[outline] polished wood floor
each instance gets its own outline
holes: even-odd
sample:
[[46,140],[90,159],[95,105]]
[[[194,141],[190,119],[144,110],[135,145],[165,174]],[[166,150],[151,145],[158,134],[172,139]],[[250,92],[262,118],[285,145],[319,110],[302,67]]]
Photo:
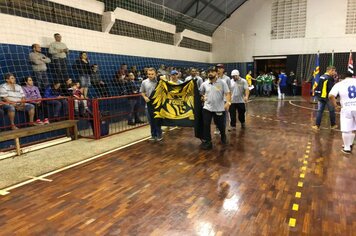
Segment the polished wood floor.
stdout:
[[199,150],[200,141],[193,138],[193,131],[187,128],[171,131],[164,137],[163,142],[157,143],[142,142],[91,162],[48,177],[52,182],[38,181],[14,190],[9,194],[0,197],[0,235],[177,235],[356,235],[356,160],[355,155],[344,156],[340,151],[342,143],[340,132],[327,129],[327,112],[322,123],[325,129],[314,133],[310,128],[314,121],[313,111],[298,106],[313,107],[309,103],[297,102],[253,101],[248,106],[247,127],[228,133],[229,143],[226,147],[222,145],[218,136],[214,137],[214,149],[210,151]]

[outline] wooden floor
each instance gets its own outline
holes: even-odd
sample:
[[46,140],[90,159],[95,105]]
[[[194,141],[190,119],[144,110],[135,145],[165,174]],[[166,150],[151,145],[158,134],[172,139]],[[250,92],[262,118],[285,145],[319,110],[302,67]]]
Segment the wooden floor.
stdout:
[[[310,127],[314,121],[313,111],[298,106],[313,107],[309,103],[301,102],[254,101],[248,105],[247,128],[228,133],[229,145],[223,147],[218,136],[214,136],[214,149],[210,151],[199,150],[200,141],[193,138],[193,130],[186,128],[172,131],[165,135],[163,142],[153,144],[145,141],[89,163],[48,177],[52,182],[37,181],[28,185],[13,190],[10,194],[0,197],[0,235],[57,235],[220,235],[356,235],[356,159],[354,154],[347,157],[340,152],[342,143],[340,132],[323,129],[318,133],[311,131]],[[327,127],[327,112],[322,126]]]

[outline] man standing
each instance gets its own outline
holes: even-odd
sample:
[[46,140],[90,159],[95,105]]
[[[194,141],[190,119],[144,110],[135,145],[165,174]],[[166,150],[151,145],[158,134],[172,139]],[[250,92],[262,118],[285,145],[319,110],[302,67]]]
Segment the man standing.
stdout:
[[211,134],[210,128],[212,117],[214,120],[214,122],[219,130],[221,135],[221,142],[226,145],[227,141],[225,130],[226,126],[225,118],[226,112],[229,108],[231,104],[231,97],[229,88],[225,81],[217,78],[217,68],[213,67],[208,69],[208,80],[203,83],[200,88],[200,92],[203,97],[204,102],[203,111],[203,137],[204,137],[202,145],[201,143],[201,148],[207,150],[212,149]]
[[285,95],[287,92],[287,83],[288,77],[286,75],[284,70],[281,70],[280,75],[279,73],[279,77],[278,84],[280,93],[278,95],[278,99],[285,99]]
[[10,122],[12,130],[19,129],[15,125],[14,121],[15,117],[15,110],[22,111],[26,111],[29,116],[29,121],[30,125],[38,125],[34,122],[34,118],[35,112],[34,105],[25,102],[25,95],[21,86],[16,83],[16,79],[14,75],[10,73],[7,73],[4,78],[6,83],[2,84],[0,87],[0,97],[4,103],[8,103],[3,106],[5,112],[7,112]]
[[[146,103],[150,102],[150,98],[149,98],[155,89],[155,88],[157,84],[157,79],[156,70],[153,68],[148,68],[147,71],[147,79],[144,80],[141,85],[140,92]],[[162,138],[162,133],[161,124],[155,119],[154,118],[153,110],[148,109],[146,104],[146,114],[150,125],[151,131],[151,137],[148,139],[151,141],[160,141],[164,138]]]
[[320,130],[320,126],[322,118],[323,113],[326,106],[328,107],[330,120],[330,128],[332,129],[336,129],[337,127],[336,122],[336,118],[334,106],[333,106],[328,98],[329,93],[334,85],[334,79],[333,77],[336,72],[336,68],[333,66],[327,66],[327,71],[324,75],[320,76],[319,82],[314,92],[318,99],[318,108],[316,120],[316,124],[311,128],[315,130]]
[[255,94],[256,98],[258,96],[262,96],[263,94],[263,86],[265,77],[265,73],[262,71],[260,71],[259,74],[259,76],[257,76],[256,81],[256,96]]
[[[352,73],[349,72],[347,78],[340,82],[335,84],[329,93],[329,99],[331,104],[334,108],[338,110],[341,108],[340,119],[340,127],[342,134],[343,144],[344,142],[343,148],[341,151],[346,154],[351,154],[351,150],[355,136],[356,135],[352,132],[356,130],[356,77],[352,78]],[[340,101],[341,107],[337,105],[336,98],[338,96],[340,96]]]
[[190,76],[186,77],[184,81],[185,82],[186,82],[193,79],[197,79],[197,85],[199,89],[202,83],[203,83],[203,79],[199,76],[198,77],[198,72],[196,68],[191,68],[190,71]]
[[97,64],[93,64],[91,67],[91,72],[90,77],[91,83],[96,90],[99,95],[99,97],[108,97],[109,95],[107,88],[107,84],[100,78],[99,70],[99,66]]
[[245,128],[245,111],[246,113],[245,103],[247,103],[249,95],[249,91],[248,84],[246,80],[241,78],[238,70],[233,70],[231,73],[232,78],[231,81],[231,103],[232,103],[229,109],[230,115],[230,120],[231,118],[230,125],[231,126],[230,130],[235,130],[236,128],[236,109],[238,113],[238,118],[241,124],[241,128]]
[[[217,78],[223,80],[227,85],[230,92],[231,90],[231,78],[226,75],[225,74],[225,69],[224,64],[218,64],[216,65],[217,73]],[[224,117],[225,127],[226,125],[226,119],[229,119],[230,115],[228,110],[227,109],[224,113]],[[218,135],[219,133],[219,131],[217,127],[216,128],[213,134]],[[226,102],[225,98],[224,101],[225,102]]]
[[55,42],[52,42],[49,47],[49,53],[51,54],[53,63],[54,63],[55,71],[57,78],[57,80],[63,83],[66,78],[68,78],[67,65],[67,56],[69,52],[68,48],[67,48],[66,44],[62,43],[61,41],[62,37],[59,33],[55,33],[57,34],[54,34]]
[[49,85],[49,82],[47,72],[47,68],[46,64],[50,63],[51,62],[50,58],[46,57],[45,55],[41,53],[41,48],[39,44],[33,44],[32,47],[33,53],[32,51],[29,55],[30,62],[32,63],[32,68],[34,72],[37,84],[37,85],[42,92],[43,92],[45,88]]

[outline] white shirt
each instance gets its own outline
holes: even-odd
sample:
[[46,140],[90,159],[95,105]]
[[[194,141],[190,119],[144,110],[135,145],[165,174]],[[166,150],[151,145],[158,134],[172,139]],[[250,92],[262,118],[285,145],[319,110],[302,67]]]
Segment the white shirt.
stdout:
[[25,96],[25,95],[21,86],[17,84],[14,85],[14,88],[8,84],[6,83],[5,83],[0,86],[0,97],[3,98],[7,98],[9,101],[14,102],[18,102],[22,100]]
[[222,80],[218,79],[213,83],[208,80],[202,83],[201,87],[200,88],[200,94],[205,95],[206,99],[204,103],[203,109],[205,109],[212,112],[223,112],[224,110],[224,104],[225,94],[230,92],[230,91],[226,83]]
[[342,110],[356,111],[356,79],[352,78],[347,78],[342,81],[334,85],[329,93],[329,96],[332,95],[336,97],[339,95],[340,97],[340,101],[342,108]]
[[245,90],[249,89],[248,88],[248,84],[246,80],[240,77],[241,78],[237,80],[231,79],[231,103],[245,103],[244,98],[245,94]]

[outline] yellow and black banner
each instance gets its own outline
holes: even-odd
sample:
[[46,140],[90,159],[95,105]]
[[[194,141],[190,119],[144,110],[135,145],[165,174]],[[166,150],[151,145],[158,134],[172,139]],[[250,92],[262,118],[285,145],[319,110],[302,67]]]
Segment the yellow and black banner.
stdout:
[[172,126],[195,127],[195,136],[200,138],[202,133],[202,105],[196,80],[191,80],[181,84],[174,84],[166,80],[160,79],[153,93],[151,94],[148,108],[153,112],[153,117],[163,126]]

